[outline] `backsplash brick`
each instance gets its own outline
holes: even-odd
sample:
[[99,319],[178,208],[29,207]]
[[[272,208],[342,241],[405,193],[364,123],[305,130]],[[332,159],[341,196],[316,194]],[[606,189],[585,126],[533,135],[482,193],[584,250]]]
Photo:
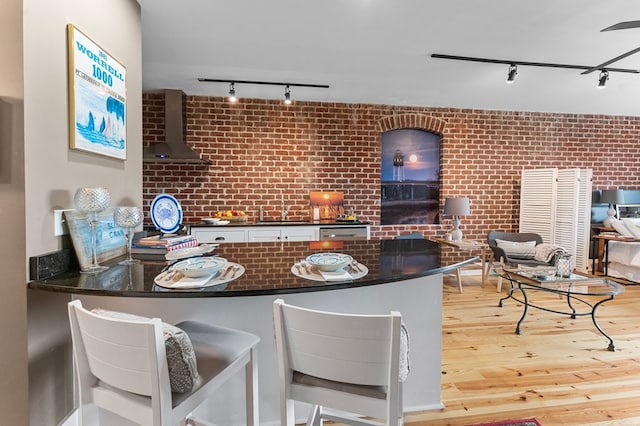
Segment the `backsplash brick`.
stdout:
[[[449,218],[444,219],[443,224],[379,226],[381,131],[399,127],[425,127],[442,135],[441,160],[441,200],[449,196],[469,196],[472,215],[462,218],[462,227],[466,238],[484,239],[490,229],[515,230],[518,226],[518,214],[520,173],[523,168],[593,168],[593,188],[640,188],[640,117],[545,113],[309,102],[296,102],[288,107],[275,100],[241,99],[235,106],[218,97],[187,96],[187,139],[190,146],[213,163],[209,166],[184,164],[144,163],[143,170],[145,222],[149,224],[148,207],[157,194],[164,192],[174,195],[183,206],[185,221],[197,221],[219,210],[245,210],[252,220],[257,219],[259,208],[263,207],[267,218],[279,217],[282,196],[292,218],[308,218],[309,191],[340,191],[344,193],[345,206],[355,209],[360,219],[372,222],[372,237],[392,237],[400,233],[419,231],[428,236],[441,235],[451,227]],[[143,138],[145,146],[164,139],[164,99],[162,93],[143,94]]]

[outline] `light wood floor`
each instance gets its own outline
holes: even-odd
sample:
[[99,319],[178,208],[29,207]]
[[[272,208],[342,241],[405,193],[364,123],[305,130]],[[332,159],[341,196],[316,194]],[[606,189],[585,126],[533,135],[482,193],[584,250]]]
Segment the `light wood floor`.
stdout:
[[[469,425],[482,422],[535,417],[544,426],[561,425],[640,425],[640,285],[626,286],[625,292],[598,308],[599,325],[615,340],[616,352],[607,351],[608,341],[594,327],[590,317],[579,317],[574,320],[567,316],[531,309],[522,326],[522,335],[515,335],[515,326],[522,313],[522,305],[509,299],[502,308],[496,307],[501,294],[496,293],[495,277],[489,277],[491,283],[483,287],[479,277],[463,276],[464,294],[459,294],[455,277],[445,277],[443,312],[443,341],[442,396],[445,409],[405,415],[405,426]],[[558,306],[563,306],[557,295],[537,293],[534,300]]]
[[[640,285],[625,286],[625,292],[600,307],[597,316],[600,326],[615,340],[616,352],[607,351],[608,341],[594,327],[590,317],[579,317],[574,320],[567,316],[531,309],[522,325],[522,335],[515,335],[515,326],[522,313],[522,305],[509,299],[501,309],[497,307],[499,296],[495,289],[495,276],[483,289],[479,277],[464,276],[464,294],[459,294],[454,277],[445,277],[443,312],[443,343],[442,396],[446,409],[405,415],[406,426],[466,425],[475,423],[509,419],[535,417],[544,425],[640,425]],[[541,302],[563,306],[557,295],[538,293],[534,297]]]

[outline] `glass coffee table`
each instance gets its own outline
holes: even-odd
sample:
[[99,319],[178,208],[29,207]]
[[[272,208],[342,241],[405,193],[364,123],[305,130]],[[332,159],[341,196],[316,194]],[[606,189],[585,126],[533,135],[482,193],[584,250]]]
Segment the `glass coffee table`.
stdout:
[[[616,282],[600,277],[590,277],[573,273],[566,277],[557,277],[554,268],[513,268],[506,267],[497,270],[498,274],[509,281],[511,285],[506,296],[500,299],[498,306],[502,308],[504,300],[511,299],[523,304],[524,308],[523,313],[516,326],[516,334],[521,334],[521,325],[526,316],[529,307],[569,316],[573,319],[579,316],[591,316],[592,321],[597,330],[609,340],[608,350],[615,351],[614,341],[599,325],[596,318],[596,312],[599,306],[608,301],[624,291],[624,287]],[[567,310],[560,310],[531,303],[526,294],[531,291],[554,293],[566,298]],[[517,290],[521,293],[522,299],[517,298],[513,293]]]

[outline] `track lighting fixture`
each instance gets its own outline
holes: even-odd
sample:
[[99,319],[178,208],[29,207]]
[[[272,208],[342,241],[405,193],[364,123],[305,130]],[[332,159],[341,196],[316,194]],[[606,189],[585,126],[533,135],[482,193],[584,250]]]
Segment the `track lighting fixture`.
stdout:
[[290,86],[288,85],[286,85],[285,89],[284,98],[284,102],[286,105],[290,105],[292,102],[290,96]]
[[609,76],[609,75],[608,71],[604,70],[601,70],[599,77],[598,88],[605,88],[606,86],[606,81],[608,80]]
[[517,65],[513,63],[511,64],[510,65],[508,71],[508,77],[506,82],[509,84],[513,83],[516,75],[517,75]]
[[235,86],[234,82],[231,82],[230,85],[229,93],[229,97],[228,98],[229,102],[234,103],[238,100],[237,99],[235,92]]
[[601,71],[598,86],[600,88],[604,88],[610,72],[640,74],[640,69],[617,68],[607,66],[618,60],[635,53],[640,52],[640,47],[604,63],[596,66],[578,65],[540,62],[520,61],[460,56],[444,54],[430,54],[432,58],[452,60],[499,64],[509,64],[507,83],[512,83],[517,75],[517,65],[524,66],[584,70],[581,75],[587,74],[598,69]]
[[307,83],[274,82],[267,81],[237,80],[204,78],[200,77],[197,81],[203,82],[230,83],[229,90],[229,96],[228,98],[229,102],[236,102],[237,100],[235,93],[235,84],[262,85],[281,86],[285,87],[284,103],[288,105],[292,103],[291,99],[290,88],[291,87],[323,88],[328,89],[330,85]]

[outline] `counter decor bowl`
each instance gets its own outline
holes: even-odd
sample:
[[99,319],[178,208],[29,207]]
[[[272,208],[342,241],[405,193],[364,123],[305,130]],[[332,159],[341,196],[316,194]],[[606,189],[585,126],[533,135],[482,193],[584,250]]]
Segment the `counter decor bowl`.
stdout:
[[226,259],[219,257],[199,257],[195,258],[189,258],[182,261],[178,262],[171,267],[172,270],[178,271],[188,278],[197,278],[212,275],[221,269],[226,265],[227,261]]
[[211,217],[213,218],[205,218],[201,219],[207,224],[215,224],[220,221],[222,220],[219,218]]
[[330,272],[336,271],[343,268],[352,262],[353,258],[349,255],[338,253],[317,253],[308,256],[306,260],[309,264],[321,271]]

